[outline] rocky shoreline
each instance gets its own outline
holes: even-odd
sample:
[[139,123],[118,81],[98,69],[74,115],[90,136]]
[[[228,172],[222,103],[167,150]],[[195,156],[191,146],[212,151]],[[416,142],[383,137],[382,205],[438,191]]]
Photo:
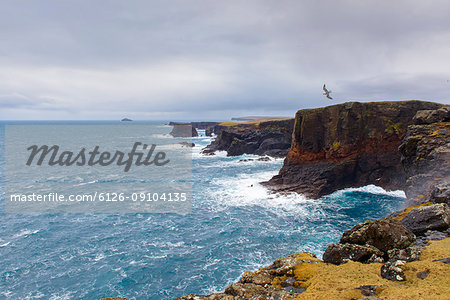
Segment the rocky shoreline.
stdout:
[[236,156],[244,154],[250,154],[263,155],[275,157],[285,157],[289,150],[292,140],[292,133],[294,125],[294,118],[285,118],[274,120],[259,120],[240,123],[231,122],[221,123],[214,126],[213,130],[217,137],[213,142],[202,151],[203,154],[213,155],[217,151],[226,151],[228,156]]
[[[296,113],[292,145],[280,174],[267,184],[277,191],[296,191],[315,197],[346,187],[376,184],[388,188],[405,190],[411,206],[382,219],[357,224],[343,234],[339,242],[328,246],[321,261],[309,253],[298,253],[279,258],[271,265],[254,272],[245,272],[239,281],[226,288],[224,292],[208,295],[188,295],[176,299],[182,300],[221,299],[446,299],[450,293],[450,211],[449,207],[450,185],[449,167],[450,159],[450,110],[448,106],[422,101],[370,103],[350,103],[314,110],[303,110]],[[336,124],[335,131],[330,133],[330,124]]]

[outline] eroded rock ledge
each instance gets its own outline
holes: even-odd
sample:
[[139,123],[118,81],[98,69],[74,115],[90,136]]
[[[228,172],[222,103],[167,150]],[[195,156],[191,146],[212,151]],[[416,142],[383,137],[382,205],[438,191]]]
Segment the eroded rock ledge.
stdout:
[[226,151],[228,156],[235,156],[245,154],[267,155],[274,157],[285,157],[288,152],[291,145],[294,122],[294,118],[286,118],[277,120],[259,120],[241,123],[230,122],[220,123],[214,127],[214,131],[218,136],[212,143],[203,150],[203,154],[212,154],[217,151]]
[[265,184],[275,191],[294,191],[315,198],[348,187],[357,187],[374,184],[389,190],[394,189],[403,189],[405,185],[406,174],[401,163],[401,154],[398,149],[407,131],[408,126],[413,124],[413,118],[419,110],[434,110],[444,107],[440,104],[421,101],[397,101],[395,102],[376,102],[366,103],[352,102],[315,109],[309,109],[301,110],[296,113],[292,144],[283,166],[278,174]]

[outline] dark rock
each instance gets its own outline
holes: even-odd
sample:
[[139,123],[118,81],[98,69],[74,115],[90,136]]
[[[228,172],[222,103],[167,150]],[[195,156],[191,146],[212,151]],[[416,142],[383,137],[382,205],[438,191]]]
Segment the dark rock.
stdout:
[[434,203],[445,203],[450,206],[450,182],[442,182],[444,183],[434,185],[431,189],[429,200]]
[[336,264],[338,265],[346,262],[351,260],[366,263],[375,255],[375,256],[379,257],[383,256],[383,252],[376,248],[372,246],[368,245],[344,244],[330,244],[325,251],[323,255],[323,261],[329,263]]
[[426,232],[425,231],[424,237],[425,235],[426,240],[441,240],[446,238],[449,237],[448,230],[443,232],[440,231],[430,230]]
[[409,230],[414,233],[418,235],[422,235],[429,230],[439,230],[443,231],[449,228],[450,222],[450,211],[448,205],[443,203],[426,206],[423,206],[412,209],[402,220],[401,223]]
[[286,155],[291,144],[294,119],[285,119],[283,120],[269,120],[251,123],[238,123],[230,125],[223,125],[219,124],[214,127],[214,131],[217,135],[215,140],[203,150],[203,152],[226,151],[228,156],[236,156],[246,154],[266,155],[276,157],[282,157]]
[[225,294],[235,296],[248,298],[250,296],[254,296],[259,295],[263,296],[268,294],[268,290],[263,287],[262,286],[251,283],[241,284],[243,283],[236,283],[229,286],[225,289]]
[[413,118],[418,110],[442,108],[441,104],[419,101],[398,101],[394,102],[380,102],[366,103],[352,102],[315,109],[309,109],[301,110],[296,113],[292,144],[283,166],[278,175],[265,184],[275,191],[294,191],[315,198],[331,193],[337,190],[349,187],[358,187],[373,184],[380,186],[386,189],[402,189],[405,185],[406,175],[401,162],[401,153],[397,150],[406,134],[407,127],[413,123]]
[[425,271],[421,271],[423,272],[418,272],[416,275],[418,278],[423,280],[424,279],[429,275],[429,273]]
[[[124,118],[120,121],[124,122],[128,122],[132,121],[132,120],[128,118]],[[117,299],[119,299],[118,297]]]
[[446,264],[450,264],[450,257],[447,257],[447,258],[432,260],[435,262],[442,262]]
[[[218,124],[220,123],[216,122],[210,122],[202,121],[200,122],[191,122],[192,126],[197,129],[204,130],[202,129],[206,130],[208,128],[212,128]],[[171,123],[170,125],[172,125]]]
[[244,274],[239,281],[241,283],[251,283],[259,285],[271,284],[273,278],[268,272],[264,270],[264,271],[252,273],[253,272],[245,272]]
[[270,157],[265,156],[267,157],[262,157],[255,159],[251,158],[247,159],[242,159],[238,161],[240,162],[245,162],[260,161],[271,161]]
[[406,194],[409,200],[415,204],[422,203],[429,201],[447,203],[449,194],[448,185],[450,181],[450,121],[423,125],[412,125],[408,127],[407,134],[399,148],[402,155],[402,164],[406,174],[407,178],[404,188]]
[[425,124],[429,124],[441,122],[449,122],[450,120],[450,108],[448,105],[447,107],[443,107],[439,109],[433,110],[424,110],[418,111],[414,118],[414,124],[421,125]]
[[182,142],[178,143],[184,147],[194,147],[195,145],[194,143],[184,142]]
[[344,233],[341,238],[340,243],[347,243],[363,245],[371,245],[384,252],[395,248],[400,249],[406,248],[415,240],[415,236],[410,232],[398,221],[394,219],[379,219],[381,220],[369,221],[356,225],[352,228]]
[[397,261],[390,261],[385,263],[381,268],[381,276],[386,279],[396,281],[402,281],[406,280],[406,278],[402,268],[405,262],[400,260],[395,260]]
[[378,287],[377,285],[362,285],[356,289],[360,289],[362,294],[365,296],[376,296],[376,292]]
[[191,123],[173,123],[172,121],[173,130],[169,133],[174,137],[197,137],[198,135],[197,131],[196,131],[195,127],[193,127]]
[[214,127],[207,127],[205,130],[205,135],[208,136],[212,136],[214,133]]

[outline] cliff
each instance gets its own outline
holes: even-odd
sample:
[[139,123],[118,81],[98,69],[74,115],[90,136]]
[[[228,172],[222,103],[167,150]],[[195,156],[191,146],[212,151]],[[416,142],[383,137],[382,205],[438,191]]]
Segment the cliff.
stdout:
[[[433,106],[439,109],[417,111],[414,117],[402,124],[416,123],[398,132],[405,137],[400,142],[399,150],[395,151],[393,135],[387,127],[385,131],[393,145],[387,145],[385,151],[390,151],[399,158],[398,164],[405,168],[404,177],[408,179],[403,185],[418,204],[392,214],[385,218],[357,224],[344,233],[338,243],[330,244],[324,252],[322,261],[309,253],[298,253],[276,259],[272,265],[253,272],[245,272],[239,281],[227,287],[224,292],[203,296],[189,295],[178,298],[179,300],[256,299],[426,299],[447,299],[450,292],[450,212],[449,158],[450,148],[450,122],[449,107],[427,103],[419,103],[426,107]],[[377,134],[367,135],[375,139],[382,139]],[[323,165],[314,163],[320,170]],[[380,126],[377,120],[372,126]],[[353,154],[352,159],[360,157]]]
[[214,132],[219,135],[212,143],[203,150],[203,154],[210,154],[216,151],[227,151],[227,156],[233,156],[247,154],[266,155],[276,157],[283,157],[287,154],[291,144],[294,119],[290,118],[270,120],[260,120],[241,123],[229,122],[220,123],[214,127]]
[[280,173],[264,184],[275,191],[294,191],[315,198],[348,187],[358,187],[373,184],[380,186],[386,189],[403,189],[407,175],[401,163],[401,153],[397,150],[406,134],[408,126],[413,124],[413,118],[419,110],[432,110],[441,108],[442,104],[420,101],[399,101],[395,102],[378,102],[366,103],[352,102],[315,109],[309,109],[301,110],[296,113],[292,144]]
[[450,196],[450,106],[446,106],[436,110],[427,110],[419,111],[414,118],[414,125],[409,126],[405,139],[399,149],[402,156],[402,164],[406,174],[407,178],[404,189],[408,198],[413,204],[422,203],[431,197],[432,201],[443,202]]
[[192,123],[180,123],[170,122],[170,125],[174,127],[170,133],[173,137],[197,137],[198,133],[194,126],[192,126]]

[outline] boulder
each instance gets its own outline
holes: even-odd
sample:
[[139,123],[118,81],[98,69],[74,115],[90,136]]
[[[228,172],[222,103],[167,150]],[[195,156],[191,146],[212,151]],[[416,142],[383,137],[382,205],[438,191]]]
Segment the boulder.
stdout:
[[356,225],[352,228],[344,233],[340,241],[343,244],[348,243],[362,245],[370,245],[375,247],[385,253],[389,250],[396,248],[401,249],[408,247],[415,240],[415,236],[409,231],[397,220],[388,218],[389,219],[382,219],[373,221],[369,221]]
[[389,261],[393,261],[400,260],[408,262],[419,260],[419,257],[421,253],[423,247],[413,245],[415,246],[410,246],[404,249],[393,249],[388,251],[388,253]]
[[402,220],[401,222],[405,228],[418,235],[423,235],[426,231],[431,230],[436,230],[443,231],[449,228],[450,222],[450,211],[448,205],[444,203],[440,203],[427,206],[423,206],[412,209]]
[[401,260],[397,260],[395,261],[390,261],[385,263],[381,268],[381,276],[386,279],[394,281],[405,281],[406,279],[402,266],[406,263],[405,262]]
[[325,251],[323,255],[323,261],[329,263],[336,264],[338,265],[350,261],[350,260],[359,262],[366,263],[374,257],[379,257],[383,256],[383,252],[378,249],[374,247],[369,245],[364,245],[350,244],[330,244]]

